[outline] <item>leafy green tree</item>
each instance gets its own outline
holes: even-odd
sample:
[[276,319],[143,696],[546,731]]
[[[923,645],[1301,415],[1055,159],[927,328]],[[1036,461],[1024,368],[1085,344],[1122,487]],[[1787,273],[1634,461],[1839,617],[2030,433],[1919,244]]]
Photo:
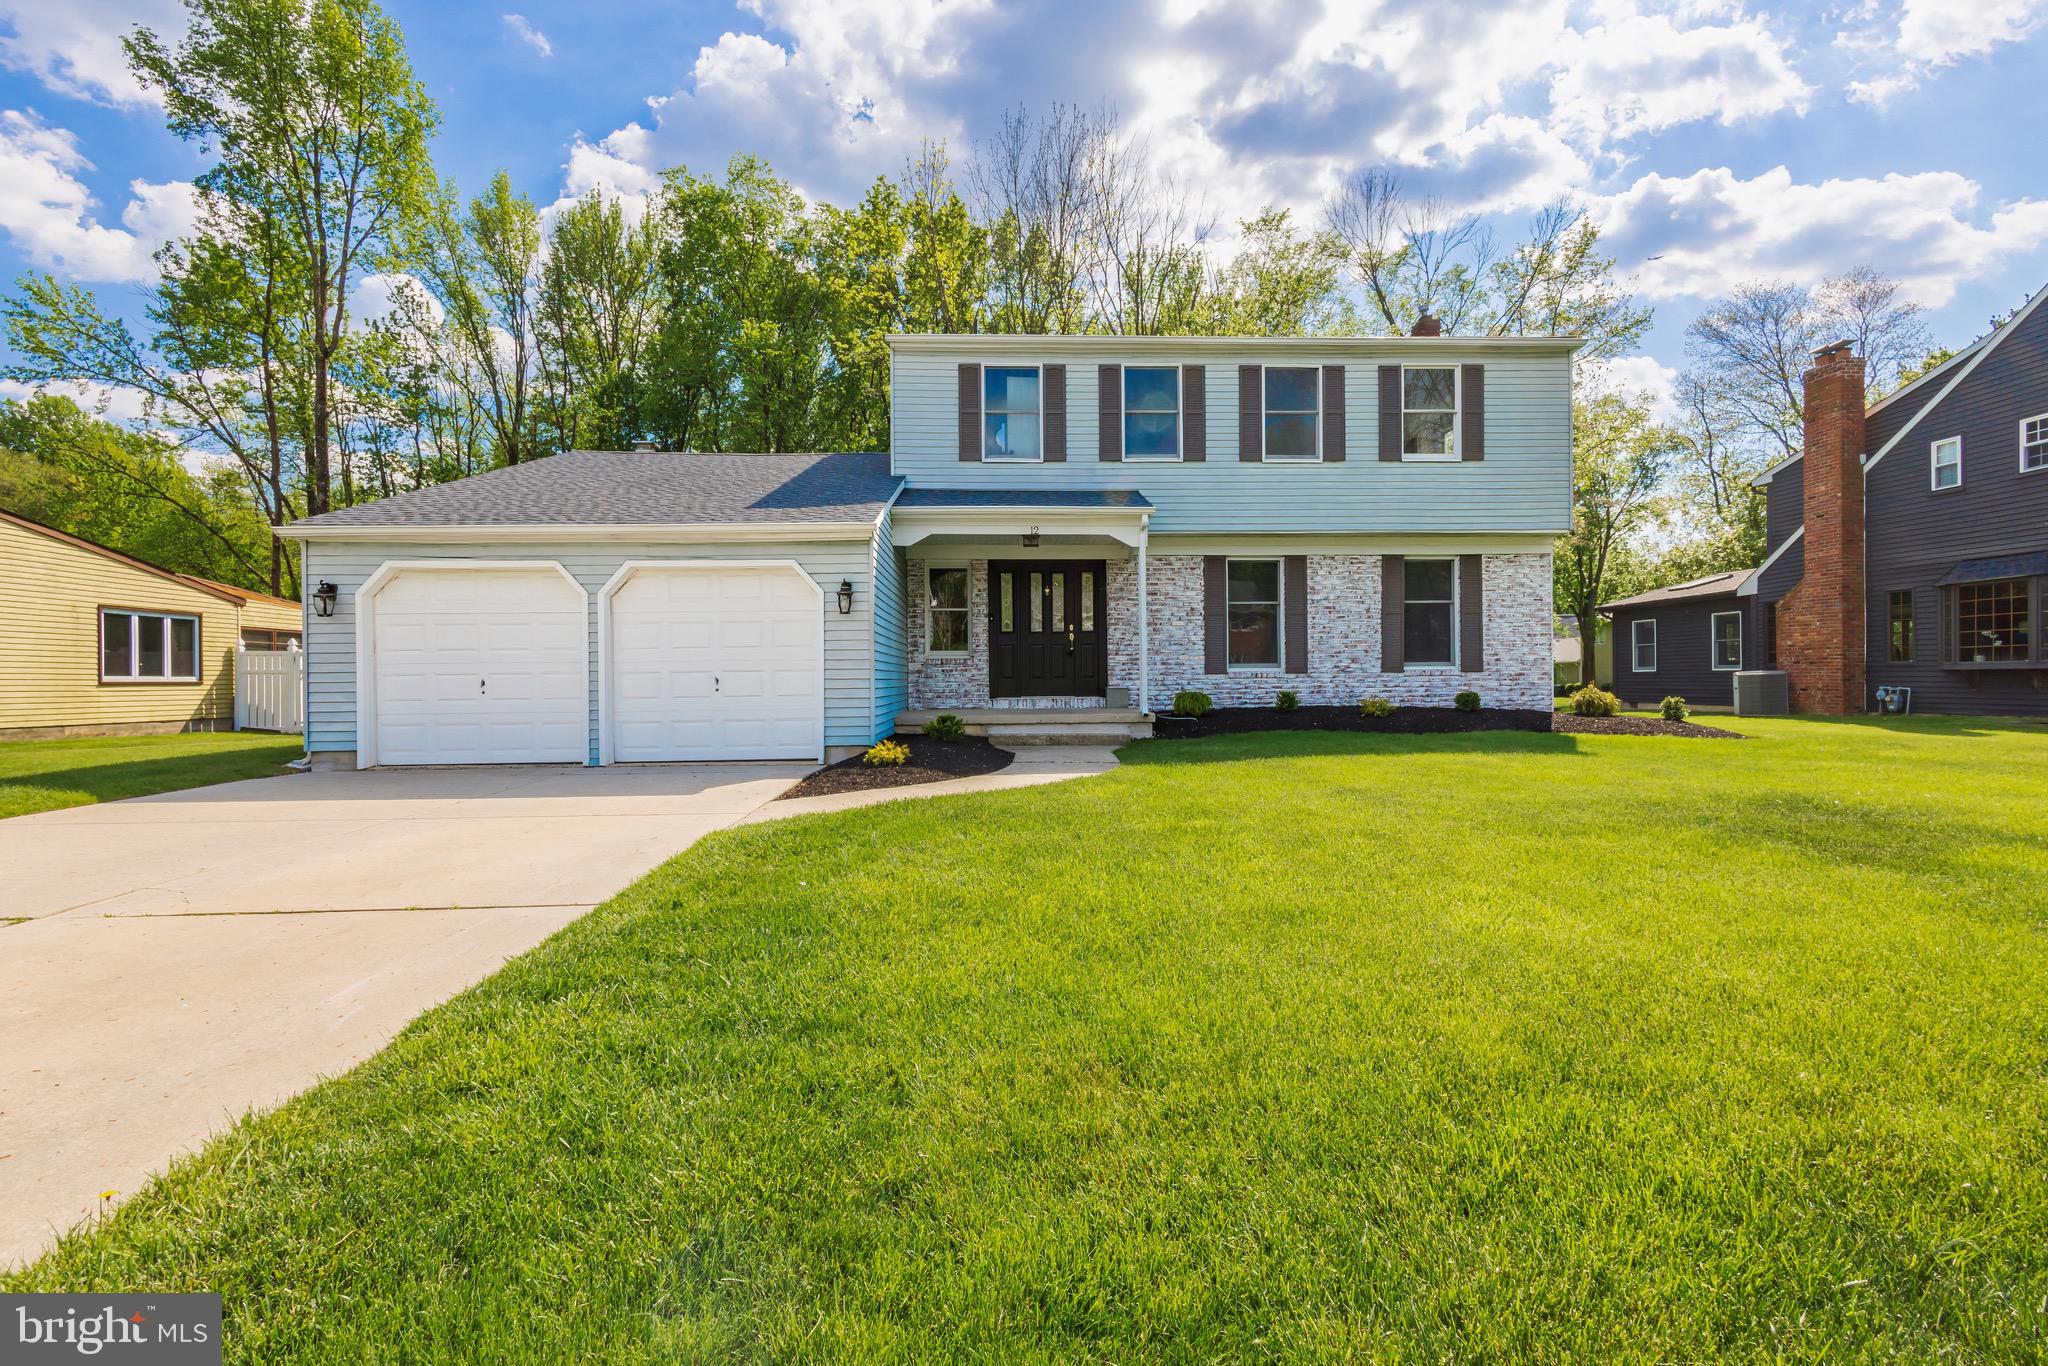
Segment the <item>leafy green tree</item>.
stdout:
[[450,378],[469,385],[493,437],[499,463],[513,465],[542,451],[531,392],[536,363],[542,238],[539,213],[532,201],[513,192],[508,175],[501,170],[461,215],[443,198],[425,220],[426,241],[417,248],[424,278],[444,314],[439,329],[453,353],[446,358]]
[[[642,372],[649,347],[654,346],[663,302],[659,271],[661,214],[655,205],[640,219],[629,218],[620,202],[594,192],[557,215],[550,232],[535,321],[538,376],[542,394],[541,420],[555,449],[624,448],[637,439],[664,434],[661,405],[650,401]],[[665,434],[681,438],[675,448],[685,448],[687,432],[672,429]]]
[[1572,530],[1554,546],[1554,609],[1577,617],[1582,645],[1583,680],[1595,682],[1596,606],[1644,586],[1634,581],[1646,566],[1633,540],[1666,510],[1663,486],[1675,439],[1670,432],[1653,421],[1648,405],[1636,397],[1612,393],[1582,398],[1574,404]]
[[1219,273],[1215,285],[1215,331],[1233,336],[1299,336],[1322,335],[1351,330],[1357,323],[1342,294],[1340,278],[1344,262],[1344,244],[1333,231],[1299,232],[1288,209],[1270,207],[1241,224],[1242,247]]
[[906,241],[900,288],[901,326],[907,332],[974,333],[989,329],[988,306],[993,281],[990,232],[976,220],[953,183],[944,143],[926,143],[919,156],[909,163],[899,183]]

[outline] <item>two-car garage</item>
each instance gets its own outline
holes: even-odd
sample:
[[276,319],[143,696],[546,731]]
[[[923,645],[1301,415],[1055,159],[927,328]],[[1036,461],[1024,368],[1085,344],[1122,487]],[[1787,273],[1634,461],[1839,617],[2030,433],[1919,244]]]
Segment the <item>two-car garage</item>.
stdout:
[[625,562],[593,590],[557,561],[386,561],[357,591],[357,762],[369,765],[589,762],[654,762],[708,760],[819,759],[824,749],[824,597],[817,583],[795,561],[649,560]]

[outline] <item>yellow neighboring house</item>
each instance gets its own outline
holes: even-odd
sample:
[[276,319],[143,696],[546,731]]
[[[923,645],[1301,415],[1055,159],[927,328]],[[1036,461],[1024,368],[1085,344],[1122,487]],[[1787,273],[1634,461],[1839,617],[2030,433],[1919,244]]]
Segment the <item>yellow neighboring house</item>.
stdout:
[[0,510],[0,740],[96,734],[140,734],[233,728],[237,643],[256,649],[283,648],[303,635],[301,604],[163,569],[14,514]]

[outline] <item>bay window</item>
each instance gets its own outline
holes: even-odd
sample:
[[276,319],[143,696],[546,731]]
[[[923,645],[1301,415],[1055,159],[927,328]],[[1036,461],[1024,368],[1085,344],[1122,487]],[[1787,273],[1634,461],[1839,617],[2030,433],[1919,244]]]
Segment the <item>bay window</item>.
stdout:
[[1956,630],[1956,659],[1964,663],[2023,663],[2031,658],[2032,634],[2029,580],[2022,578],[1958,584],[1953,588]]

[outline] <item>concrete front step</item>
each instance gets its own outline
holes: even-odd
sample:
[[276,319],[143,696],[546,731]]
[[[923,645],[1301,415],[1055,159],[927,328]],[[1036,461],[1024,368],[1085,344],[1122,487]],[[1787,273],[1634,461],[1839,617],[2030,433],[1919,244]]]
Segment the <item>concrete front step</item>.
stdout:
[[1062,745],[1115,746],[1131,739],[1149,738],[1153,731],[1149,721],[1095,724],[1072,722],[1064,724],[1049,721],[1020,724],[988,724],[980,731],[993,743],[1005,747]]

